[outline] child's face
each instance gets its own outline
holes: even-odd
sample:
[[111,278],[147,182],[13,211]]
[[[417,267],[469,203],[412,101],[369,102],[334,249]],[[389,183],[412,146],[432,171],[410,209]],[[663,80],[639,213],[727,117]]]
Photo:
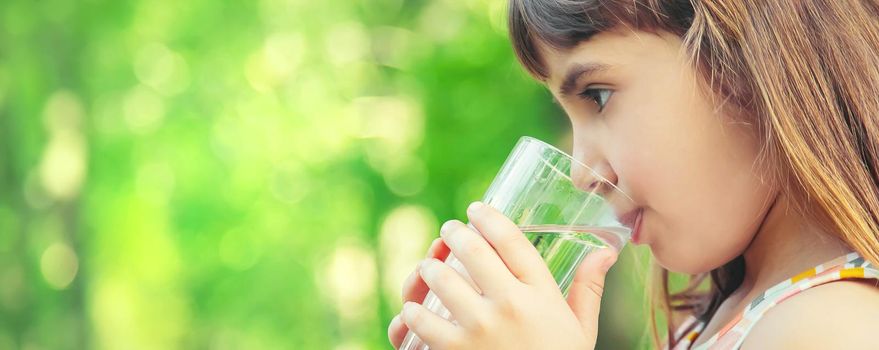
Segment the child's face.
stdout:
[[[704,86],[698,83],[696,70],[687,64],[680,39],[673,35],[615,31],[600,34],[563,53],[541,45],[541,53],[550,75],[546,84],[571,120],[574,137],[573,155],[613,181],[643,209],[640,242],[649,245],[659,264],[673,271],[691,273],[705,272],[717,267],[743,252],[753,237],[776,194],[761,178],[760,169],[753,168],[759,149],[754,126],[734,121],[734,107],[714,104]],[[575,79],[567,96],[561,90],[567,75],[577,65],[588,66],[594,64],[608,66],[593,74]],[[588,88],[600,90],[587,91],[586,97],[578,96]],[[596,99],[605,105],[600,111]]]

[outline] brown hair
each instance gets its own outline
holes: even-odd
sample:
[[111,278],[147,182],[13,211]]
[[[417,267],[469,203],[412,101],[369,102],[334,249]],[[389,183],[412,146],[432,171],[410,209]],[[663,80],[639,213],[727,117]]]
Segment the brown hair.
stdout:
[[[540,42],[556,49],[568,49],[600,32],[621,26],[631,27],[650,32],[666,31],[680,36],[689,59],[715,100],[734,107],[756,127],[762,147],[758,163],[769,175],[768,181],[790,198],[796,211],[837,236],[874,264],[879,263],[879,97],[879,5],[876,1],[854,0],[747,1],[701,0],[511,0],[509,7],[509,33],[517,57],[530,74],[542,82],[548,76],[536,44]],[[740,256],[709,273],[690,276],[688,287],[674,294],[669,291],[669,271],[655,265],[654,295],[651,299],[651,328],[656,346],[676,344],[672,312],[682,312],[706,320],[713,316],[721,302],[741,284],[745,269],[744,259]],[[669,320],[663,342],[657,325],[657,312]],[[699,286],[710,281],[708,291]]]

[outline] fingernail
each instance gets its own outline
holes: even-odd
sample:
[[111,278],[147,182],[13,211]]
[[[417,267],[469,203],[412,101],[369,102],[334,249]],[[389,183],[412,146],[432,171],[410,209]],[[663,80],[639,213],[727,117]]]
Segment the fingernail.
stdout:
[[440,230],[440,235],[443,236],[451,229],[458,224],[458,220],[450,220],[445,222],[442,226]]
[[419,265],[419,273],[424,280],[430,279],[432,275],[433,270],[432,268],[434,259],[433,258],[429,258],[421,261]]
[[409,323],[413,318],[415,311],[416,313],[415,307],[415,303],[411,301],[409,301],[403,304],[401,315],[404,322]]
[[390,323],[390,327],[393,328],[397,326],[402,322],[400,314],[397,314],[397,315],[393,317]]
[[484,207],[485,206],[482,202],[478,201],[477,201],[470,204],[467,210],[468,213],[473,214],[480,212]]

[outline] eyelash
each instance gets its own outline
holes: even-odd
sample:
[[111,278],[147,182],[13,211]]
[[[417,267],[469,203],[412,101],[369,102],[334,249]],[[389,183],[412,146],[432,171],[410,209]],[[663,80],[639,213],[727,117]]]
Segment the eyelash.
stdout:
[[594,103],[598,106],[598,111],[601,112],[605,107],[613,93],[613,91],[609,89],[599,88],[585,88],[582,92],[578,94],[581,98],[592,101]]

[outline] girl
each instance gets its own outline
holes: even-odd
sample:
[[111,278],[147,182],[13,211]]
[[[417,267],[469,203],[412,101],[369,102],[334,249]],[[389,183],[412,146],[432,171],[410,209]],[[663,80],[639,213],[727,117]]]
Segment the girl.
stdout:
[[[509,31],[518,59],[535,78],[546,85],[571,120],[574,137],[574,156],[602,173],[637,202],[643,214],[636,244],[648,245],[660,270],[654,312],[663,312],[672,322],[662,334],[653,326],[657,348],[772,349],[879,348],[879,339],[871,334],[879,323],[879,238],[879,4],[873,0],[512,0],[509,9]],[[511,222],[487,206],[474,203],[467,212],[478,233],[455,220],[447,222],[425,260],[404,286],[405,307],[388,329],[392,343],[397,347],[409,328],[434,349],[584,349],[594,347],[604,274],[617,257],[607,250],[590,255],[579,270],[567,301],[563,299],[534,249]],[[458,320],[453,324],[433,314],[418,304],[430,287]],[[460,258],[483,293],[478,293],[453,270],[441,261],[450,250]],[[691,287],[674,294],[667,289],[668,270],[691,275]]]

